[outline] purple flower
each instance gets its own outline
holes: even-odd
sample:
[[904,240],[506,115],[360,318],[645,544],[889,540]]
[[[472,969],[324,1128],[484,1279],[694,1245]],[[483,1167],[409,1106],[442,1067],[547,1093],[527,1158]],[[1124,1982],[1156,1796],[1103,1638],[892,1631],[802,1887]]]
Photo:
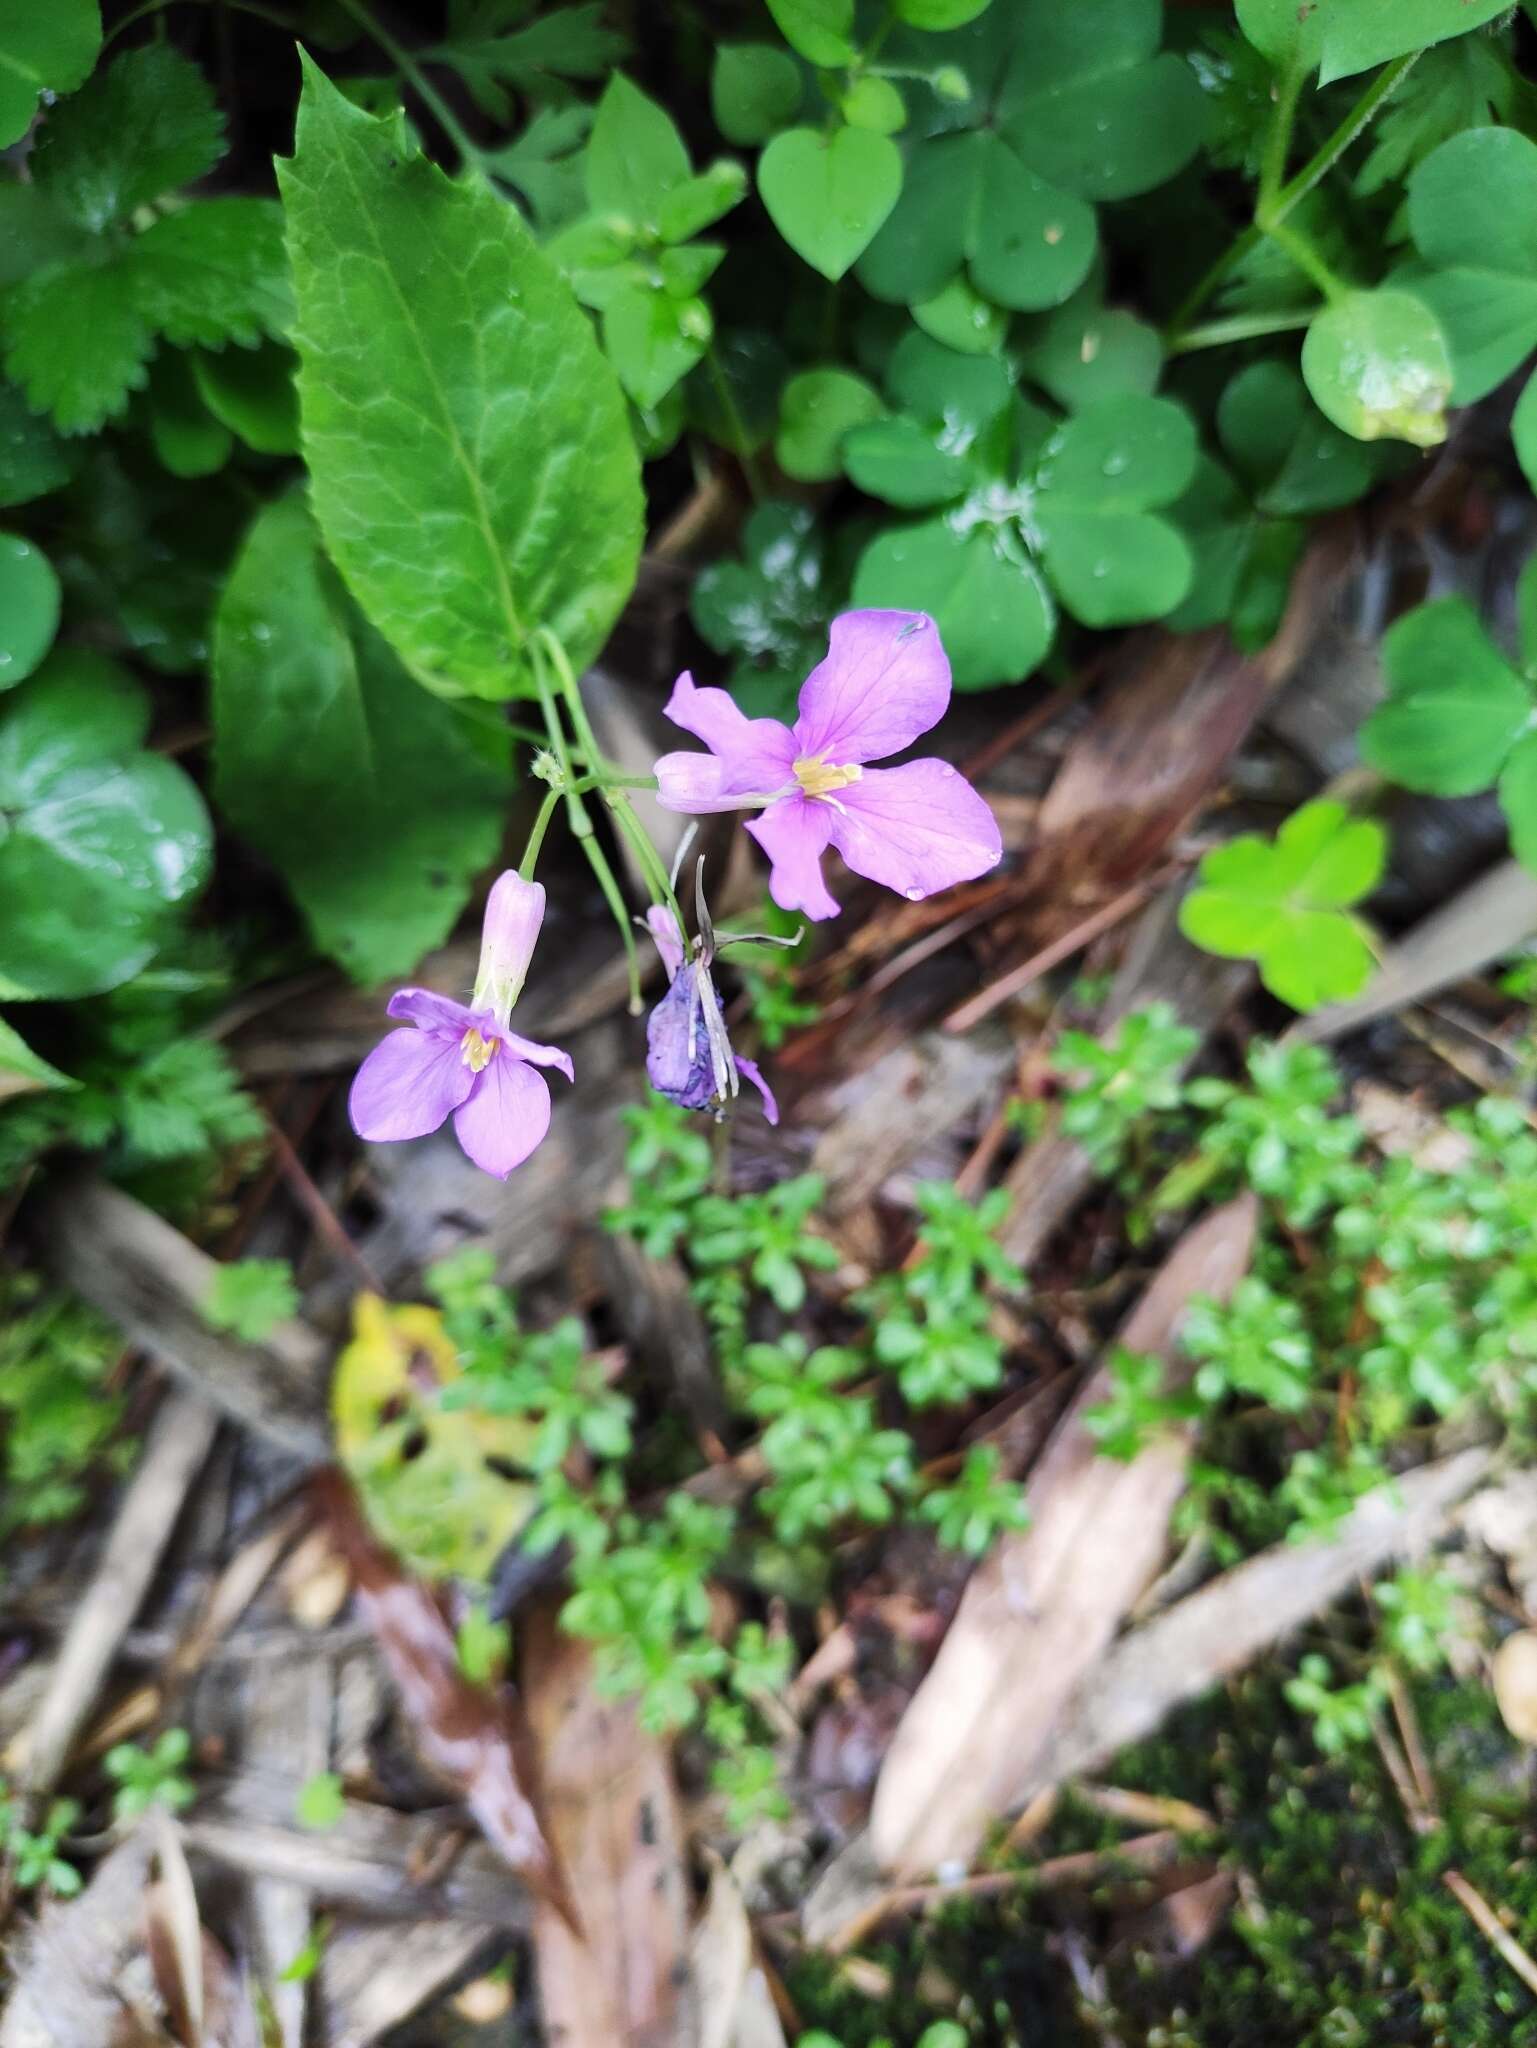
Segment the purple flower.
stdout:
[[761,1093],[767,1122],[778,1124],[777,1102],[755,1063],[733,1053],[710,969],[713,954],[708,944],[701,942],[692,961],[670,910],[656,905],[647,914],[647,924],[669,975],[670,988],[647,1021],[647,1075],[653,1089],[685,1109],[719,1107],[739,1092],[739,1076],[749,1081]]
[[390,1033],[360,1066],[349,1096],[349,1115],[358,1136],[375,1143],[427,1136],[452,1115],[459,1144],[478,1167],[503,1180],[534,1151],[548,1131],[551,1113],[549,1088],[538,1067],[556,1067],[573,1080],[572,1062],[564,1051],[520,1037],[508,1029],[508,1018],[522,986],[544,916],[545,889],[508,870],[494,884],[486,906],[479,966],[471,1008],[426,989],[404,988],[391,997],[387,1013],[413,1027]]
[[988,872],[1002,857],[1000,830],[987,804],[947,762],[926,758],[885,770],[866,765],[903,750],[944,715],[952,690],[949,664],[933,621],[923,613],[869,610],[845,613],[832,622],[829,653],[802,684],[795,726],[745,717],[724,689],[697,688],[687,672],[679,676],[666,710],[669,719],[704,742],[709,753],[672,752],[656,762],[659,802],[682,813],[761,808],[765,815],[746,826],[770,858],[770,893],[781,907],[821,921],[839,911],[821,876],[821,855],[830,844],[854,872],[917,900]]

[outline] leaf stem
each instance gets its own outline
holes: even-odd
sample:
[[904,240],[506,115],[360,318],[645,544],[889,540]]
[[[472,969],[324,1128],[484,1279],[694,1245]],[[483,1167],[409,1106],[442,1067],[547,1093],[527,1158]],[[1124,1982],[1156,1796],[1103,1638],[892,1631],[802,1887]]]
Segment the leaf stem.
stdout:
[[570,752],[548,673],[549,666],[554,665],[558,681],[570,670],[562,648],[558,664],[551,664],[550,646],[560,647],[554,635],[542,628],[529,642],[529,653],[551,746],[561,767],[562,789],[558,793],[564,795],[571,832],[583,850],[622,936],[628,970],[630,1014],[638,1015],[642,1008],[640,967],[630,917],[617,881],[602,848],[597,841],[592,821],[572,772]]
[[427,78],[410,53],[385,30],[362,0],[340,0],[340,5],[359,25],[416,93],[449,138],[463,161],[485,172],[487,155],[468,135],[451,108]]
[[1344,280],[1319,254],[1311,239],[1299,230],[1276,223],[1264,231],[1317,286],[1325,298],[1332,301],[1340,297],[1348,288]]
[[561,796],[561,790],[552,786],[546,792],[527,839],[518,871],[524,882],[533,880],[539,856],[549,823]]
[[[1217,258],[1189,292],[1166,329],[1165,346],[1167,353],[1179,353],[1179,344],[1197,315],[1231,271],[1257,246],[1262,236],[1282,226],[1300,202],[1316,187],[1363,132],[1423,52],[1415,50],[1387,64],[1328,139],[1290,180],[1279,184],[1267,195],[1263,177],[1255,218]],[[1284,139],[1279,139],[1279,123],[1274,121],[1266,142],[1267,163],[1277,153],[1282,171],[1290,136],[1290,115]],[[1276,111],[1279,117],[1285,105],[1285,81]],[[1290,113],[1294,117],[1296,101],[1294,95]]]
[[1168,344],[1167,353],[1172,356],[1307,327],[1314,317],[1317,307],[1233,316],[1192,327]]

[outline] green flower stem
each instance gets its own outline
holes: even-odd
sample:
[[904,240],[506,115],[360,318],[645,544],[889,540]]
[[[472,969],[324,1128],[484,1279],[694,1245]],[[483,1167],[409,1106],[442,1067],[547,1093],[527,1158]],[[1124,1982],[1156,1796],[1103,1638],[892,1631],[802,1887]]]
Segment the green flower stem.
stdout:
[[[572,771],[570,753],[549,676],[550,646],[559,647],[554,635],[543,628],[528,645],[550,743],[561,769],[562,789],[551,794],[564,794],[570,828],[585,854],[621,934],[628,968],[630,1013],[638,1015],[642,1008],[640,965],[631,922],[620,888],[601,846],[597,841],[592,821]],[[563,684],[570,667],[561,648],[556,678]],[[589,728],[586,735],[589,748],[592,744]]]
[[1263,144],[1256,218],[1262,221],[1282,187],[1300,96],[1307,77],[1307,67],[1295,62],[1281,77],[1276,95],[1276,102]]
[[[1291,179],[1275,189],[1266,205],[1263,181],[1255,219],[1211,265],[1181,303],[1166,331],[1165,350],[1173,354],[1199,311],[1235,267],[1257,246],[1263,234],[1283,225],[1294,209],[1321,181],[1367,127],[1421,55],[1416,50],[1388,64],[1314,156]],[[1290,121],[1284,137],[1278,144],[1279,124],[1274,122],[1267,140],[1267,162],[1277,146],[1282,169],[1290,137]]]
[[339,0],[342,7],[386,56],[432,114],[464,161],[486,172],[486,155],[465,131],[451,108],[426,77],[411,55],[379,24],[362,0]]
[[[103,50],[110,46],[123,32],[140,21],[177,4],[179,0],[143,0],[143,4],[132,10],[107,30],[102,39]],[[222,7],[230,11],[246,14],[290,35],[296,33],[296,23],[251,0],[219,0]]]
[[1327,300],[1337,299],[1349,289],[1346,283],[1320,256],[1310,238],[1297,229],[1278,224],[1266,227],[1266,234],[1317,286]]
[[[665,865],[625,793],[630,788],[655,788],[655,778],[625,778],[600,772],[592,778],[616,823],[635,851],[655,900],[666,905],[677,919],[680,935],[687,929]],[[604,759],[580,693],[580,688],[562,644],[547,627],[537,636],[556,675],[577,739],[589,764]]]
[[1240,315],[1213,321],[1188,329],[1177,339],[1170,342],[1167,353],[1173,356],[1304,328],[1315,318],[1316,306],[1305,309],[1265,314]]
[[524,882],[533,880],[546,831],[562,793],[558,788],[552,787],[546,793],[529,834],[518,871]]

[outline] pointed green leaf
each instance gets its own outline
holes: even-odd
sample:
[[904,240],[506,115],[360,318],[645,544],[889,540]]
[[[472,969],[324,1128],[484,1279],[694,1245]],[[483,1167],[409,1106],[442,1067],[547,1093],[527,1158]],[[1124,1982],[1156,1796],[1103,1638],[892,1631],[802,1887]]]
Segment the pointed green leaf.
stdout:
[[902,157],[896,145],[888,137],[842,125],[829,135],[809,128],[792,129],[773,138],[760,156],[757,175],[760,195],[780,234],[803,259],[831,281],[842,277],[873,238],[895,204],[902,186]]
[[1515,745],[1498,783],[1499,799],[1509,827],[1512,849],[1516,859],[1530,870],[1537,872],[1537,733],[1527,732]]
[[213,700],[215,780],[219,806],[240,833],[278,868],[304,912],[317,945],[364,985],[403,976],[451,931],[475,876],[496,857],[507,793],[506,731],[477,709],[442,701],[415,684],[380,638],[357,616],[320,548],[313,522],[301,499],[291,495],[264,509],[253,526],[222,597],[215,628]]
[[294,157],[280,166],[299,312],[301,410],[316,513],[331,554],[366,612],[416,672],[486,698],[531,693],[524,651],[534,629],[551,627],[578,669],[594,657],[633,585],[641,537],[642,504],[635,448],[618,384],[573,297],[509,206],[477,182],[454,183],[423,158],[407,154],[397,125],[360,114],[312,67],[307,68]]
[[767,0],[768,9],[784,37],[794,50],[812,64],[837,68],[850,63],[854,57],[855,0]]
[[690,157],[674,123],[666,111],[621,73],[615,73],[598,103],[584,161],[588,202],[594,212],[627,221],[634,226],[655,226],[664,199],[691,176]]
[[80,1085],[33,1051],[11,1025],[0,1019],[0,1102],[19,1095],[45,1090],[74,1089]]
[[958,273],[933,298],[913,304],[911,310],[914,321],[923,332],[942,345],[964,354],[995,355],[1001,348],[1008,333],[1009,313],[984,298],[965,273]]
[[664,291],[642,285],[621,288],[606,298],[602,317],[605,349],[630,397],[642,408],[653,408],[704,355],[714,329],[708,306],[699,297],[679,299]]

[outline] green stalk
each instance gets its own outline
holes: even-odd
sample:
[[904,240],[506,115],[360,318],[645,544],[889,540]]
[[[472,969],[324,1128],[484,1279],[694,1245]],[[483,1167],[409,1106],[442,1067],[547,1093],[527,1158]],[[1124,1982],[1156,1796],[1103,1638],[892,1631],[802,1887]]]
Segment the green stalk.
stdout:
[[1333,300],[1341,296],[1348,288],[1344,280],[1319,255],[1310,238],[1296,229],[1275,223],[1265,230],[1269,238],[1291,258],[1312,280],[1326,299]]
[[422,101],[452,142],[464,162],[485,171],[484,154],[468,135],[447,103],[426,77],[411,55],[379,24],[362,0],[340,0],[341,5],[385,55]]
[[1188,353],[1306,327],[1315,316],[1316,308],[1266,314],[1239,315],[1190,328],[1177,339],[1170,342],[1167,352],[1170,356]]

